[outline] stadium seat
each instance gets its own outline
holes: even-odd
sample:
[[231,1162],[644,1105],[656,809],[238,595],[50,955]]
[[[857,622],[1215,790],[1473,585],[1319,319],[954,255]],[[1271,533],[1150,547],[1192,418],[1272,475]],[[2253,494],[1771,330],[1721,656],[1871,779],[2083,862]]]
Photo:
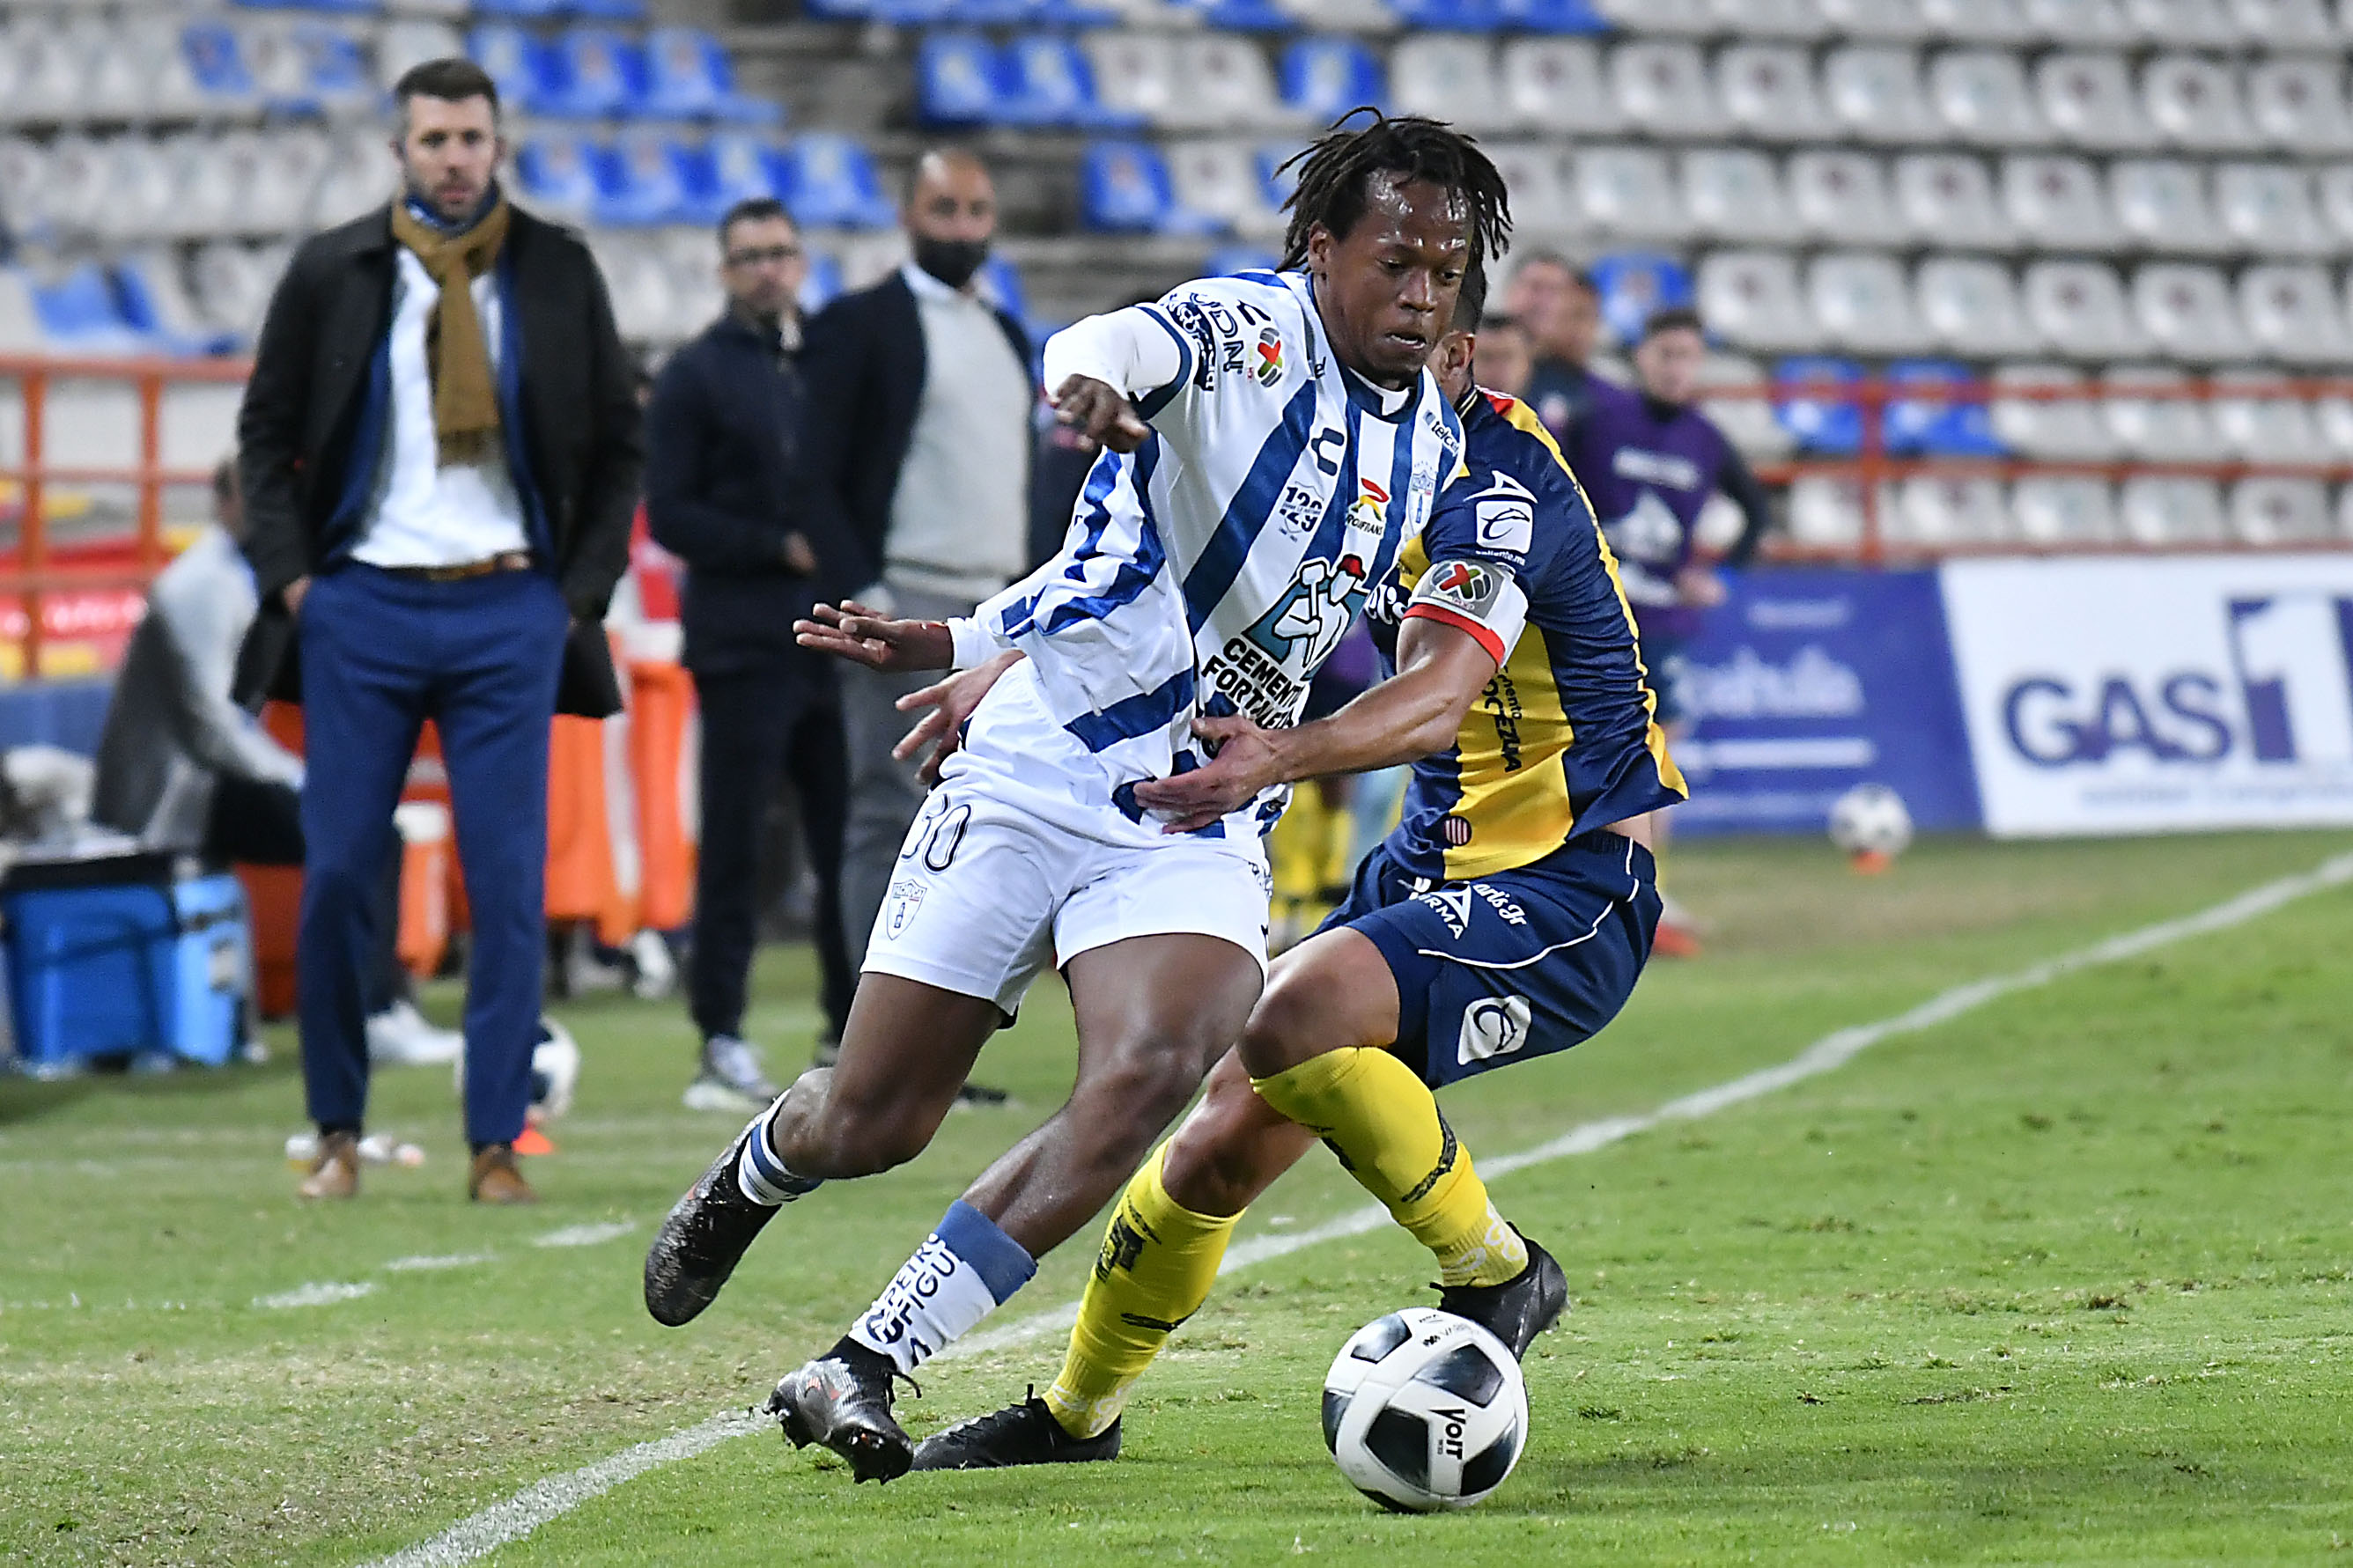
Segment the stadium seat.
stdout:
[[2006,52],[1967,48],[1936,56],[1928,68],[1928,101],[1943,121],[1946,132],[1968,142],[1987,145],[2031,145],[2046,141],[2051,134],[2029,89],[2016,56]]
[[563,118],[589,119],[637,117],[644,112],[646,65],[638,46],[610,27],[582,27],[565,31],[544,50],[548,84],[535,108],[541,113]]
[[[375,81],[381,93],[388,96],[398,79],[412,68],[427,61],[467,53],[466,41],[455,27],[444,21],[406,16],[386,23],[375,48]],[[501,83],[502,99],[507,90]]]
[[2221,0],[2123,0],[2124,13],[2143,41],[2161,47],[2229,48],[2243,41],[2238,26]]
[[113,138],[96,145],[103,198],[92,204],[89,214],[99,237],[112,244],[133,243],[176,235],[176,219],[185,207],[177,167],[163,142],[134,134]]
[[1850,352],[1870,354],[1918,353],[1929,348],[1934,341],[1914,310],[1911,287],[1899,262],[1884,255],[1856,252],[1832,252],[1817,257],[1807,268],[1808,292],[1813,313],[1832,345]]
[[2025,269],[2021,284],[2028,319],[2056,352],[2074,356],[2103,359],[2128,356],[2146,352],[2149,342],[2128,305],[2122,285],[2112,266],[2084,259],[2034,262]]
[[2230,532],[2219,485],[2208,479],[2145,475],[2127,477],[2119,488],[2117,510],[2123,538],[2137,544],[2155,546],[2221,543]]
[[1248,245],[1227,245],[1215,247],[1203,264],[1203,277],[1230,277],[1249,272],[1275,270],[1279,266],[1279,257],[1271,251]]
[[1821,342],[1821,332],[1810,317],[1792,258],[1783,252],[1730,249],[1711,254],[1702,261],[1697,271],[1696,292],[1699,309],[1711,331],[1735,346],[1767,353],[1793,352],[1811,347]]
[[1898,156],[1892,168],[1894,205],[1915,239],[1951,248],[2009,249],[2016,244],[2016,230],[1997,198],[1991,176],[1982,160],[1961,153],[1921,153]]
[[199,238],[274,232],[285,228],[287,213],[299,209],[285,195],[300,198],[304,193],[261,193],[257,183],[264,176],[261,161],[250,139],[233,142],[195,132],[172,138],[167,146],[179,192],[173,212],[173,231],[177,237]]
[[1954,360],[1895,360],[1885,371],[1890,382],[1924,390],[1921,395],[1890,401],[1885,407],[1883,438],[1889,450],[1947,457],[2000,457],[2008,451],[1991,428],[1989,408],[1982,397],[1953,395],[1948,389],[1976,380],[1967,366]]
[[1947,474],[1918,474],[1904,479],[1896,487],[1895,505],[1882,511],[1883,529],[1888,543],[1931,548],[1996,543],[2009,537],[2011,530],[2010,512],[2000,482],[1991,478]]
[[1156,147],[1142,142],[1099,142],[1089,144],[1081,165],[1082,217],[1087,227],[1104,232],[1201,235],[1218,232],[1221,226],[1214,216],[1187,211],[1176,202],[1167,167]]
[[700,332],[726,310],[726,300],[714,266],[713,236],[702,228],[669,228],[651,236],[650,252],[663,270],[671,293],[669,337],[676,342]]
[[379,98],[358,43],[342,28],[315,19],[286,24],[248,25],[242,32],[240,47],[266,111],[275,115],[332,114],[344,117],[374,112]]
[[2209,266],[2183,263],[2155,263],[2140,268],[2132,280],[2131,296],[2142,329],[2170,356],[2186,360],[2210,362],[2243,356],[2252,347],[2221,270]]
[[1609,31],[1609,22],[1599,11],[1595,0],[1501,0],[1500,8],[1505,26],[1524,32],[1561,35],[1598,35]]
[[385,151],[380,128],[370,125],[347,128],[335,138],[313,194],[311,206],[304,226],[317,230],[339,226],[386,203],[393,187],[393,164]]
[[1583,228],[1582,208],[1577,197],[1573,160],[1558,142],[1498,142],[1486,148],[1510,192],[1515,237],[1560,239]]
[[2260,256],[2325,256],[2336,252],[2338,243],[2316,206],[2311,179],[2305,170],[2284,163],[2224,163],[2215,170],[2215,185],[2222,227],[2244,248]]
[[1013,124],[1103,129],[1126,127],[1142,123],[1140,118],[1106,107],[1097,100],[1092,74],[1082,53],[1070,38],[1035,33],[1014,38],[1001,55],[1002,115]]
[[2274,476],[2243,478],[2231,488],[2228,504],[2228,533],[2241,542],[2260,546],[2324,542],[2338,536],[2338,527],[2330,517],[2326,489],[2318,479]]
[[1717,31],[1719,26],[1710,0],[1594,0],[1594,8],[1622,32],[1696,37],[1705,37]]
[[199,247],[191,258],[190,279],[205,318],[246,342],[257,336],[271,293],[284,269],[290,252],[282,246],[256,248],[232,242],[219,242]]
[[[1787,198],[1773,161],[1761,153],[1743,148],[1710,148],[1684,152],[1680,158],[1683,205],[1702,236],[1721,240],[1771,244],[1794,242],[1802,233],[1802,226]],[[1518,210],[1518,187],[1514,184],[1514,212]]]
[[[2218,373],[2213,378],[2219,394],[2212,404],[2212,419],[2222,440],[2233,454],[2252,463],[2316,464],[2337,460],[2316,420],[2311,405],[2302,399],[2255,395],[2253,389],[2275,384],[2277,373],[2235,369]],[[2234,386],[2249,389],[2233,395],[2219,395]]]
[[[43,122],[72,118],[87,97],[87,85],[96,51],[103,47],[102,35],[52,25],[51,18],[21,14],[0,19],[0,121],[10,122]],[[18,274],[9,273],[12,288],[30,289]]]
[[1174,123],[1172,113],[1186,100],[1193,87],[1178,58],[1179,40],[1166,34],[1113,29],[1092,32],[1081,41],[1103,102],[1108,108],[1156,123]]
[[1609,55],[1609,78],[1619,108],[1630,125],[1651,134],[1687,139],[1720,136],[1729,129],[1697,47],[1688,43],[1647,39],[1620,45]]
[[2248,268],[2237,279],[2236,293],[2242,319],[2259,351],[2290,364],[2322,366],[2353,363],[2353,341],[2323,268],[2311,264],[2266,264]]
[[2136,395],[2136,392],[2151,387],[2178,387],[2189,382],[2187,374],[2176,367],[2151,365],[2114,366],[2101,377],[2105,396],[2099,405],[2101,416],[2123,455],[2139,459],[2173,462],[2220,462],[2229,456],[2203,402],[2191,398]]
[[669,341],[673,329],[672,294],[665,270],[636,236],[602,231],[592,237],[591,247],[607,286],[617,331],[626,342],[642,344]]
[[1504,24],[1504,13],[1495,0],[1388,0],[1389,8],[1397,22],[1416,34],[1444,33],[1492,33]]
[[1720,34],[1728,36],[1802,42],[1817,42],[1834,29],[1815,0],[1708,0]]
[[2318,433],[2333,461],[2344,462],[2353,458],[2353,397],[2332,395],[2315,399],[2312,413]]
[[2089,388],[2084,375],[2064,366],[2028,363],[1997,367],[1991,378],[1997,390],[1989,410],[1989,423],[1997,438],[2020,456],[2052,461],[2098,461],[2114,456],[2116,441],[2094,400],[2088,397],[2056,397],[2003,396],[2001,389]]
[[1284,50],[1280,71],[1282,101],[1297,114],[1320,126],[1328,124],[1358,106],[1386,104],[1387,97],[1380,64],[1364,45],[1355,40],[1325,37],[1297,40]]
[[1813,70],[1806,49],[1777,45],[1739,45],[1723,50],[1716,58],[1715,68],[1716,97],[1742,133],[1768,141],[1811,141],[1835,133],[1836,124],[1815,90]]
[[1936,37],[1975,45],[2019,45],[2033,41],[2035,30],[2026,20],[2021,0],[1917,0],[1917,12],[1926,30]]
[[2004,211],[2023,240],[2039,248],[2061,251],[2100,251],[2115,248],[2123,239],[2110,209],[2098,171],[2086,160],[2068,155],[2013,154],[2001,159],[1999,180]]
[[2139,151],[2156,146],[2158,135],[2143,113],[2120,55],[2070,51],[2049,56],[2038,62],[2032,72],[2037,100],[2044,120],[2062,139],[2075,145],[2100,151]]
[[2200,165],[2171,159],[2122,159],[2111,165],[2110,181],[2116,218],[2122,229],[2140,247],[2153,251],[2211,255],[2231,250],[2232,238],[2216,221],[2207,195],[2205,174]]
[[[1790,542],[1802,549],[1850,552],[1862,542],[1865,530],[1860,483],[1841,476],[1809,474],[1795,478],[1788,489],[1788,526]],[[1884,520],[1890,513],[1894,487],[1883,486],[1880,517]]]
[[235,336],[205,319],[189,292],[176,257],[169,249],[154,248],[131,252],[119,259],[111,270],[115,294],[126,321],[164,353],[181,355],[207,355],[231,353],[237,345]]
[[1772,379],[1778,393],[1771,405],[1775,419],[1799,451],[1816,456],[1852,456],[1862,448],[1865,428],[1862,408],[1856,399],[1820,389],[1828,385],[1847,386],[1862,381],[1864,368],[1854,361],[1829,356],[1812,355],[1784,358],[1774,365]]
[[809,253],[808,268],[798,294],[797,303],[804,318],[814,315],[845,291],[845,283],[839,261],[828,252],[819,250]]
[[2142,95],[2147,119],[2172,145],[2195,152],[2233,152],[2258,145],[2261,139],[2242,111],[2237,83],[2232,72],[2219,63],[2198,57],[2166,54],[2151,61],[2142,71]]
[[[189,108],[211,116],[248,114],[259,107],[259,97],[242,55],[237,33],[224,21],[194,21],[180,30],[177,50],[153,50],[142,30],[133,29],[128,41],[117,35],[91,84],[91,97],[83,112],[123,110],[125,119],[144,119],[166,112],[185,112]],[[138,95],[127,104],[121,101],[121,92]],[[110,90],[110,84],[120,82],[121,93]],[[195,103],[185,101],[192,89]]]
[[1595,260],[1589,271],[1599,299],[1602,323],[1608,338],[1623,346],[1636,342],[1650,316],[1659,310],[1691,306],[1695,299],[1691,276],[1675,258],[1652,253],[1630,252],[1606,255]]
[[113,355],[137,353],[153,346],[125,319],[107,271],[94,262],[85,262],[48,283],[35,282],[32,291],[34,308],[45,346],[53,352],[68,354]]
[[1922,261],[1915,283],[1919,317],[1944,350],[1980,357],[1999,357],[2026,354],[2042,351],[2046,344],[2024,313],[2009,268],[1984,258],[1936,257]]
[[526,135],[517,151],[514,163],[522,195],[537,209],[549,216],[575,222],[586,222],[596,210],[602,197],[600,172],[601,153],[577,134],[551,131]]
[[918,49],[915,64],[919,115],[925,123],[935,125],[974,125],[1000,123],[1004,117],[999,64],[996,50],[987,38],[975,33],[934,32],[926,35]]
[[2353,150],[2353,112],[2348,112],[2344,89],[2345,72],[2341,57],[2272,58],[2252,66],[2246,78],[2249,116],[2256,132],[2282,150],[2299,154],[2333,153]]
[[2330,17],[2323,0],[2230,0],[2231,7],[2246,38],[2262,41],[2272,49],[2344,47],[2345,35]]
[[710,33],[689,27],[663,27],[648,34],[644,46],[645,88],[640,105],[641,113],[657,118],[727,121],[746,123],[776,123],[783,118],[780,105],[737,92],[726,51]]
[[1794,437],[1779,419],[1773,401],[1767,397],[1711,395],[1711,391],[1731,387],[1756,388],[1767,380],[1763,367],[1753,360],[1738,355],[1711,353],[1703,363],[1698,379],[1701,391],[1699,406],[1740,451],[1753,459],[1768,460],[1784,457],[1794,448]]
[[778,143],[757,132],[733,131],[714,133],[701,148],[686,149],[681,165],[686,198],[695,222],[714,226],[729,208],[742,201],[764,198],[790,202],[790,174],[785,152]]
[[1905,143],[1940,140],[1949,130],[1924,90],[1918,58],[1911,49],[1879,45],[1838,48],[1827,55],[1823,68],[1823,95],[1830,113],[1849,133],[1871,142]]
[[1399,112],[1421,114],[1477,131],[1512,124],[1515,116],[1501,81],[1492,47],[1482,39],[1442,34],[1412,35],[1398,44],[1389,58],[1389,82],[1393,102]]
[[2134,41],[2135,29],[2116,0],[2021,0],[2021,10],[2027,25],[2038,37],[2063,46],[2121,47]]
[[300,232],[310,216],[313,195],[332,158],[332,146],[324,132],[312,126],[267,132],[237,131],[224,136],[214,155],[225,165],[235,186],[246,193],[237,204],[242,231],[259,237]]
[[485,23],[473,27],[467,39],[467,53],[496,83],[502,105],[511,112],[531,114],[540,112],[558,90],[557,71],[543,47],[524,30],[509,23]]
[[1907,226],[1889,199],[1884,174],[1878,160],[1867,154],[1842,151],[1808,151],[1792,155],[1788,163],[1789,201],[1799,219],[1815,237],[1832,243],[1861,245],[1892,245],[1907,238]]
[[882,230],[897,223],[897,205],[883,188],[879,173],[868,150],[855,139],[839,133],[810,132],[795,138],[778,170],[787,185],[786,202],[799,222],[807,226]]
[[1247,142],[1219,140],[1178,142],[1166,149],[1172,192],[1181,208],[1218,219],[1222,226],[1236,233],[1264,239],[1282,236],[1287,218],[1269,199],[1267,185],[1259,170],[1256,149]]
[[1576,189],[1583,226],[1614,237],[1657,240],[1679,240],[1691,233],[1691,222],[1678,201],[1663,153],[1650,148],[1606,145],[1583,147],[1575,156]]
[[1847,38],[1906,42],[1928,37],[1932,29],[1915,0],[1816,0],[1815,8],[1829,32]]
[[694,216],[688,197],[680,146],[669,134],[643,128],[622,134],[601,158],[598,195],[592,208],[592,218],[599,225],[619,227],[659,226]]
[[1625,122],[1607,85],[1597,49],[1589,41],[1571,38],[1522,38],[1504,45],[1500,72],[1505,100],[1516,120],[1555,134],[1572,136],[1605,135],[1620,130]]
[[2342,237],[2340,243],[2353,244],[2353,162],[2327,166],[2316,172],[2315,184],[2322,215],[2334,233]]
[[2012,485],[2010,509],[2015,532],[2022,542],[2039,545],[2093,545],[2116,542],[2121,534],[2110,485],[2105,480],[2092,478],[2047,476],[2023,479]]

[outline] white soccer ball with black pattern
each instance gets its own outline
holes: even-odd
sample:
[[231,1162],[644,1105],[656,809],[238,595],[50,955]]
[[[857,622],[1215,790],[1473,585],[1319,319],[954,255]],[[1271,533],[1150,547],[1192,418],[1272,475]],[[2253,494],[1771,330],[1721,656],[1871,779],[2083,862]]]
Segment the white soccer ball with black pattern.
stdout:
[[1390,1313],[1361,1328],[1341,1350],[1328,1374],[1322,1400],[1324,1438],[1345,1477],[1373,1500],[1390,1510],[1420,1512],[1472,1506],[1494,1491],[1510,1474],[1525,1445],[1528,1415],[1523,1371],[1506,1345],[1482,1326],[1433,1309],[1414,1307]]
[[1828,824],[1829,835],[1835,846],[1851,855],[1871,855],[1891,859],[1907,848],[1914,836],[1914,824],[1905,802],[1897,792],[1884,784],[1868,783],[1853,786],[1839,796],[1831,806]]

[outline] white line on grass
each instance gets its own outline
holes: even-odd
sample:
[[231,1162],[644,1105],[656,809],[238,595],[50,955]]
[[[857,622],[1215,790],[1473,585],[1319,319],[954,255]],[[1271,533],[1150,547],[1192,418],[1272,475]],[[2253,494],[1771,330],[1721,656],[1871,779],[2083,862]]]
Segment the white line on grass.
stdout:
[[596,1245],[626,1236],[636,1227],[633,1221],[616,1221],[576,1225],[557,1229],[535,1238],[534,1245],[544,1247],[573,1247]]
[[252,1304],[259,1309],[290,1309],[325,1305],[360,1298],[373,1293],[377,1288],[374,1282],[363,1281],[354,1283],[331,1282],[308,1283],[286,1291],[255,1298]]
[[[1669,1121],[1696,1120],[1831,1072],[1887,1038],[1927,1030],[2010,994],[2047,984],[2089,967],[2127,959],[2187,939],[2239,925],[2313,894],[2353,881],[2353,854],[2334,858],[2308,872],[2266,883],[2197,913],[2149,925],[2016,972],[1957,986],[1901,1015],[1831,1033],[1788,1060],[1666,1102],[1647,1112],[1586,1122],[1537,1147],[1481,1162],[1482,1173],[1490,1178],[1596,1151]],[[765,1428],[766,1419],[731,1410],[659,1440],[644,1443],[583,1468],[544,1480],[370,1568],[455,1568],[480,1558],[647,1470],[697,1455],[728,1439]],[[1388,1222],[1385,1209],[1375,1204],[1296,1234],[1258,1237],[1229,1249],[1220,1276],[1334,1240],[1367,1233]],[[943,1352],[941,1360],[988,1353],[1066,1331],[1075,1320],[1078,1305],[1073,1303],[968,1338]]]

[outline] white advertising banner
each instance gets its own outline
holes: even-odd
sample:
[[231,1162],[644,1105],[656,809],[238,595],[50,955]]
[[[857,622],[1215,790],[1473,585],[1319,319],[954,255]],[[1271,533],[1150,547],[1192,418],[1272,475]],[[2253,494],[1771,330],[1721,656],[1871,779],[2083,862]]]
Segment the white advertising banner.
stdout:
[[1940,579],[1987,830],[2004,837],[2353,824],[2353,555],[2221,555],[2155,559],[1990,560],[1947,564]]

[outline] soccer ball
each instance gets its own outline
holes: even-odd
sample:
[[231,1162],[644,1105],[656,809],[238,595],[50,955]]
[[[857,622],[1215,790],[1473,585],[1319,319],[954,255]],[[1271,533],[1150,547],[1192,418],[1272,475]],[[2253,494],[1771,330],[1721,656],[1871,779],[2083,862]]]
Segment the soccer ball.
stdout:
[[1868,783],[1855,785],[1839,797],[1831,807],[1828,825],[1831,840],[1840,848],[1861,860],[1873,861],[1879,869],[1906,848],[1913,839],[1913,822],[1902,797],[1892,788],[1883,784]]
[[[532,1098],[527,1112],[528,1124],[536,1128],[565,1115],[571,1107],[580,1072],[581,1056],[576,1042],[565,1027],[554,1019],[543,1016],[539,1026],[540,1037],[532,1058]],[[465,1058],[462,1051],[454,1065],[453,1077],[457,1095],[463,1100],[465,1078]]]
[[1526,1443],[1527,1406],[1524,1374],[1507,1346],[1480,1324],[1433,1309],[1414,1307],[1390,1313],[1361,1328],[1343,1347],[1328,1373],[1321,1406],[1324,1438],[1343,1474],[1367,1497],[1391,1510],[1420,1512],[1472,1506],[1495,1490],[1511,1472]]

